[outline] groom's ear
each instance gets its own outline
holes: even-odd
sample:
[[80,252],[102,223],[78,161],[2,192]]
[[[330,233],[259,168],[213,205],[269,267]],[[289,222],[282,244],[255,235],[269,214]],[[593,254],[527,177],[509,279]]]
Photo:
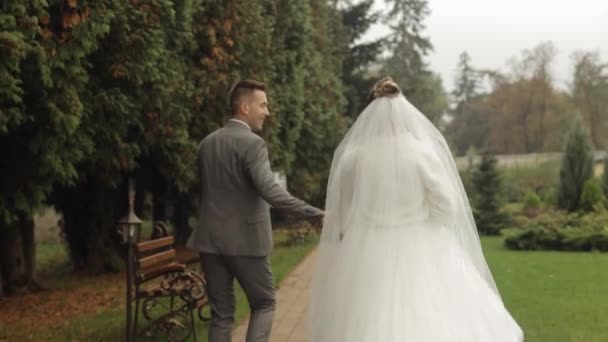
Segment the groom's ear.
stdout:
[[241,101],[240,105],[239,103],[240,111],[245,114],[249,114],[250,108],[249,102],[247,101]]

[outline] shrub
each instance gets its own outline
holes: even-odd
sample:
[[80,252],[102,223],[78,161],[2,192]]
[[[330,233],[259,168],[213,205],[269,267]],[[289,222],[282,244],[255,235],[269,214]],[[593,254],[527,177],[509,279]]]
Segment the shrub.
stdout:
[[596,178],[591,178],[584,183],[583,189],[581,194],[580,203],[580,209],[581,209],[587,212],[593,211],[598,205],[603,205],[604,199],[600,182]]
[[524,214],[530,217],[532,216],[536,216],[540,210],[542,202],[540,198],[535,192],[529,191],[525,196],[523,202],[523,206],[522,210]]
[[534,229],[526,230],[516,235],[505,238],[505,244],[507,248],[515,250],[547,250],[570,251],[591,251],[596,250],[604,252],[608,252],[608,231],[595,232],[565,228],[567,229],[556,229],[552,230],[544,229]]
[[501,169],[503,181],[504,194],[507,201],[512,202],[520,201],[530,191],[534,192],[540,197],[542,202],[547,203],[554,203],[554,192],[558,182],[558,176],[559,162],[555,161],[546,161],[532,165],[519,165]]
[[549,230],[565,228],[574,228],[589,231],[599,231],[608,230],[608,210],[598,206],[597,210],[588,213],[578,212],[569,213],[562,210],[555,210],[547,209],[535,217],[531,217],[519,216],[514,219],[510,228],[523,230],[538,229],[544,229]]
[[562,210],[547,210],[533,218],[521,216],[516,218],[514,230],[518,232],[504,240],[508,249],[523,250],[534,250],[587,251],[593,250],[608,251],[608,210],[602,207],[598,207],[595,211],[587,213],[577,212],[569,213]]

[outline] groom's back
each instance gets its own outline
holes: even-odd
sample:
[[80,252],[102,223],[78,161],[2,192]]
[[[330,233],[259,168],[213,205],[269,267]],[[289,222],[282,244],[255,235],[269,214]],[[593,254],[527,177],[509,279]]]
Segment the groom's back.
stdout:
[[268,208],[265,202],[261,199],[248,174],[244,165],[248,150],[260,137],[248,130],[227,126],[213,133],[201,142],[199,149],[199,155],[202,203],[207,213],[224,217],[243,216],[262,211],[267,212]]
[[232,255],[256,255],[266,253],[272,243],[269,238],[270,226],[270,220],[267,203],[261,198],[246,169],[245,165],[249,150],[262,138],[253,133],[244,125],[231,123],[207,136],[199,146],[198,155],[201,198],[200,209],[200,227],[197,231],[196,241],[198,249],[213,253],[218,253]]

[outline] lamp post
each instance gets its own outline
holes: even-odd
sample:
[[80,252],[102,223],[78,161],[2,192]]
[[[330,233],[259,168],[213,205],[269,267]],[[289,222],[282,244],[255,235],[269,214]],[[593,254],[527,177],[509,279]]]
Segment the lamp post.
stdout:
[[127,309],[126,317],[127,321],[127,341],[129,342],[134,341],[134,333],[131,309],[132,309],[132,294],[134,265],[133,262],[133,245],[139,236],[142,222],[135,214],[134,209],[135,190],[131,180],[129,180],[128,208],[128,212],[119,222],[120,231],[123,241],[126,245],[127,249],[127,270],[126,274],[127,278],[126,303]]

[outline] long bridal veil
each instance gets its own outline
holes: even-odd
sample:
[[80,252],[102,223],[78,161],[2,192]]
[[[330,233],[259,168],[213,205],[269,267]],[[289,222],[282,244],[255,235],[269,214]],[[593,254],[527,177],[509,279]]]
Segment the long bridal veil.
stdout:
[[[400,208],[404,201],[417,200],[417,194],[404,193],[404,189],[408,189],[407,182],[415,182],[420,179],[411,175],[411,169],[401,161],[409,154],[407,139],[413,139],[438,161],[437,166],[443,168],[445,191],[455,205],[455,214],[450,216],[449,221],[442,222],[454,235],[460,246],[489,287],[499,296],[496,286],[482,252],[480,241],[469,203],[455,163],[444,137],[432,123],[402,95],[399,93],[389,97],[385,96],[377,98],[366,107],[344,138],[334,154],[328,184],[326,206],[326,214],[317,257],[322,263],[318,263],[315,273],[313,291],[323,291],[324,285],[328,278],[333,253],[338,249],[343,236],[349,234],[349,230],[369,224],[366,229],[385,229],[392,226],[397,226],[407,221],[409,217],[415,217],[417,213],[404,213]],[[358,152],[365,150],[364,155]]]
[[375,99],[362,112],[335,152],[329,178],[324,226],[316,258],[308,316],[308,340],[316,342],[376,341],[477,342],[523,342],[523,332],[504,306],[484,257],[469,203],[452,156],[444,138],[431,122],[400,94],[398,86],[391,79],[382,79],[374,88]]

